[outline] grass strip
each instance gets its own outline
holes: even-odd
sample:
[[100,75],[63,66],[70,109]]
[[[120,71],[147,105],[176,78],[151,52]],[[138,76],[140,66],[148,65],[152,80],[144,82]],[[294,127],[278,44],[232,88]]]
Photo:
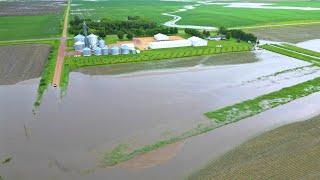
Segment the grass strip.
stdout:
[[320,53],[315,51],[310,50],[298,47],[293,45],[287,44],[282,44],[280,45],[282,46],[278,45],[279,46],[286,49],[294,51],[308,55],[316,57],[319,57],[320,59]]
[[43,95],[48,86],[49,85],[51,84],[53,77],[55,67],[56,63],[57,53],[58,51],[59,41],[55,40],[57,41],[52,41],[49,43],[48,44],[52,45],[50,52],[48,56],[48,59],[41,76],[40,82],[37,91],[37,95],[36,99],[34,103],[34,107],[36,108],[40,106]]
[[180,135],[164,140],[161,140],[149,145],[147,145],[141,148],[136,149],[128,153],[126,153],[128,146],[124,144],[119,145],[111,151],[105,154],[104,156],[103,165],[108,166],[113,166],[120,163],[131,159],[138,155],[140,155],[154,150],[162,147],[166,145],[175,143],[176,142],[184,140],[188,138],[202,134],[210,131],[227,124],[228,123],[222,123],[218,124],[204,125],[199,125],[195,128],[185,132]]
[[217,122],[235,122],[245,118],[250,117],[259,113],[290,102],[296,99],[307,96],[316,92],[320,91],[320,78],[316,78],[290,87],[284,88],[278,91],[257,97],[253,99],[229,106],[210,112],[204,113],[208,118],[213,119]]
[[290,57],[302,60],[316,64],[316,65],[320,65],[320,63],[319,59],[305,55],[293,52],[289,50],[284,49],[281,47],[280,47],[273,45],[262,45],[260,47],[269,51],[270,51],[284,55]]

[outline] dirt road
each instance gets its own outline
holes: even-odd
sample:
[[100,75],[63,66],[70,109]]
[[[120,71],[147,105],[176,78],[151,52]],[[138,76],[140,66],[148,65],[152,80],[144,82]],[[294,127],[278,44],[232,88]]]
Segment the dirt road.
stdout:
[[53,84],[54,87],[56,87],[60,85],[60,82],[63,65],[65,53],[66,45],[67,34],[68,20],[70,8],[70,0],[69,0],[65,16],[63,29],[60,45],[58,51],[58,55],[57,57],[55,70],[52,84]]

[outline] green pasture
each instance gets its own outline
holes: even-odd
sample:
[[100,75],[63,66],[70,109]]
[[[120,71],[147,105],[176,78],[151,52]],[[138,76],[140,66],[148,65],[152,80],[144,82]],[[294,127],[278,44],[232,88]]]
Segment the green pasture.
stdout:
[[104,1],[106,0],[97,1],[93,1],[73,0],[71,7],[71,13],[70,11],[71,16],[78,15],[83,18],[98,19],[106,18],[122,20],[127,18],[127,16],[138,16],[150,19],[159,23],[162,23],[171,19],[172,18],[161,15],[163,13],[176,10],[182,7],[188,3],[180,2],[176,2],[153,0],[132,0],[128,1],[124,0],[112,0]]
[[177,24],[183,24],[202,25],[220,27],[220,26],[229,27],[242,27],[251,26],[270,25],[275,24],[296,23],[309,22],[320,21],[320,11],[313,11],[291,10],[284,10],[262,9],[240,8],[232,8],[224,7],[220,5],[210,5],[206,6],[201,6],[195,9],[183,12],[175,13],[183,18]]
[[60,14],[45,14],[47,15],[24,16],[6,16],[0,17],[0,41],[14,40],[29,39],[46,38],[51,37],[57,37],[60,33],[60,26],[62,15]]

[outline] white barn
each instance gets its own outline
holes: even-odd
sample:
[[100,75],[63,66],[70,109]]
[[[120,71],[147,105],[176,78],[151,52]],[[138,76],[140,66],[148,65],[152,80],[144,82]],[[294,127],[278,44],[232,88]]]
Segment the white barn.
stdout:
[[149,44],[149,48],[152,49],[170,48],[179,47],[183,47],[192,46],[192,44],[190,40],[177,40],[173,41],[164,41],[152,42]]
[[154,39],[157,41],[168,41],[169,40],[169,36],[159,33],[155,35],[154,34]]
[[207,46],[208,45],[208,41],[195,36],[193,36],[187,39],[191,42],[192,46]]

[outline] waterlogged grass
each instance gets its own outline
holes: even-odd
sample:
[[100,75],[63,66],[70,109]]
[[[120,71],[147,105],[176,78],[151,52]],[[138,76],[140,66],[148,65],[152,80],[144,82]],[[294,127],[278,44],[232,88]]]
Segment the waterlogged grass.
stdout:
[[[114,56],[110,55],[106,56],[77,57],[67,57],[64,64],[62,76],[61,81],[61,85],[62,89],[66,89],[68,84],[69,72],[73,70],[85,67],[105,65],[142,62],[160,60],[170,59],[174,59],[186,57],[201,56],[219,54],[223,53],[238,52],[249,51],[252,49],[252,45],[244,42],[238,43],[234,40],[228,41],[222,41],[220,42],[210,41],[208,47],[188,47],[165,49],[161,49],[144,51],[140,54],[132,55],[120,55]],[[223,47],[216,47],[219,43]]]
[[213,119],[218,122],[234,122],[257,114],[262,112],[273,108],[290,102],[294,100],[320,91],[320,78],[315,78],[315,79],[296,85],[290,87],[284,88],[278,91],[263,95],[253,99],[229,106],[210,112],[204,113],[208,118]]
[[105,154],[104,158],[103,163],[106,166],[113,166],[120,163],[131,159],[135,157],[136,156],[149,152],[162,147],[169,144],[173,144],[173,143],[187,139],[191,137],[199,135],[210,131],[222,126],[226,124],[226,123],[215,124],[213,123],[209,125],[199,125],[195,128],[185,132],[180,135],[176,136],[170,138],[165,140],[161,140],[154,143],[134,150],[130,152],[127,152],[128,148],[128,146],[124,144],[121,144],[109,152]]
[[308,55],[318,57],[320,58],[320,53],[315,51],[310,50],[298,47],[293,45],[287,44],[281,44],[281,48],[282,47],[286,49],[294,51]]
[[56,64],[57,53],[59,44],[59,41],[53,41],[49,43],[52,47],[48,56],[48,59],[44,69],[42,73],[39,85],[37,91],[37,95],[36,99],[34,103],[34,107],[36,108],[40,106],[43,95],[49,84],[50,85],[51,83],[53,78],[55,66]]
[[261,47],[264,49],[287,56],[302,60],[317,64],[318,65],[320,65],[320,59],[314,57],[310,57],[310,56],[297,53],[290,51],[292,50],[287,50],[285,47],[277,45],[262,45]]

